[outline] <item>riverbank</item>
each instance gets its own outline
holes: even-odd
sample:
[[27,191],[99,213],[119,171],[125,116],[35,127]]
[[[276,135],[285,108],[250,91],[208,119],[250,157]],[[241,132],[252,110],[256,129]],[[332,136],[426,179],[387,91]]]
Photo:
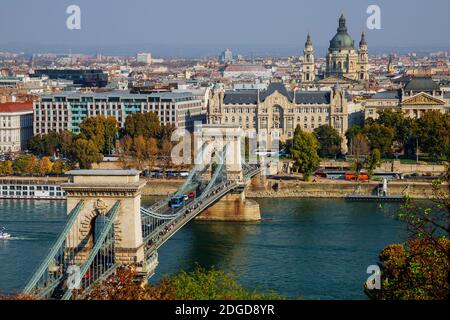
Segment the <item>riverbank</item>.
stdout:
[[[336,180],[320,179],[316,178],[315,182],[305,182],[292,176],[290,179],[268,179],[262,180],[258,176],[252,180],[250,185],[246,190],[246,197],[251,198],[343,198],[348,195],[354,193],[365,195],[375,194],[380,182],[375,181],[363,182]],[[389,193],[393,195],[408,195],[414,198],[421,199],[426,199],[433,196],[433,191],[431,182],[398,180],[389,182]],[[148,179],[146,185],[142,191],[142,196],[167,196],[177,191],[179,187],[183,184],[184,180],[180,179]],[[55,184],[57,185],[68,180],[62,177],[32,178],[20,177],[3,177],[3,179],[20,180],[31,180]],[[439,187],[442,192],[449,192],[449,184],[443,184]]]
[[[375,181],[371,182],[355,182],[319,179],[315,182],[293,181],[267,179],[263,182],[256,178],[245,191],[247,198],[343,198],[352,193],[358,193],[364,195],[368,195],[375,194],[380,183]],[[389,193],[393,195],[408,195],[414,198],[421,199],[427,199],[433,197],[433,191],[431,182],[394,181],[388,183],[389,189]],[[176,191],[183,182],[176,180],[149,180],[143,189],[142,196],[166,196]],[[442,192],[448,192],[449,188],[448,184],[444,184],[439,187]]]
[[[260,182],[253,183],[246,191],[246,196],[250,198],[343,198],[350,194],[372,195],[377,193],[380,183],[376,181],[364,182],[318,179],[314,182],[276,180],[268,179],[264,183]],[[420,199],[428,199],[433,197],[433,190],[431,182],[392,181],[388,183],[389,194],[394,195],[407,195],[413,198]],[[443,184],[439,186],[439,190],[443,192],[449,192],[449,184]]]

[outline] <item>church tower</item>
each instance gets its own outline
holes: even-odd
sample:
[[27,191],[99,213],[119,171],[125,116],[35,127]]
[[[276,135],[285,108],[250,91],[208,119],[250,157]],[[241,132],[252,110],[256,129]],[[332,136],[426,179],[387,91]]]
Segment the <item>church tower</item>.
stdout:
[[308,32],[307,39],[305,45],[304,52],[304,56],[302,68],[302,82],[313,82],[315,79],[315,69],[314,54],[314,50],[310,34]]
[[392,76],[395,74],[395,67],[393,61],[393,57],[392,53],[389,57],[388,68],[387,66],[388,71],[388,73],[391,77]]
[[368,81],[369,79],[369,62],[368,49],[368,45],[366,41],[364,32],[362,32],[361,37],[360,44],[359,42],[358,59],[358,66],[359,64],[358,73],[358,80],[361,81]]

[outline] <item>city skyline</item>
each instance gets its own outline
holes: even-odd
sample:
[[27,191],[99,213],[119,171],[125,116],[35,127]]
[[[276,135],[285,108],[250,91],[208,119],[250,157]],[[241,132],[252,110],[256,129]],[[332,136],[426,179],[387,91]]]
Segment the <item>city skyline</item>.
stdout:
[[[309,31],[318,55],[324,55],[330,39],[335,32],[337,19],[343,12],[347,19],[350,33],[356,40],[363,30],[366,34],[372,54],[391,51],[403,52],[444,50],[450,47],[450,40],[443,39],[439,30],[449,30],[450,22],[444,17],[450,6],[447,1],[435,0],[431,10],[429,2],[409,1],[407,6],[403,3],[382,0],[377,2],[348,0],[326,5],[321,1],[306,5],[306,1],[285,0],[277,3],[278,10],[272,10],[273,3],[266,1],[250,1],[240,4],[234,0],[229,1],[226,6],[208,6],[208,1],[200,0],[189,4],[178,1],[169,3],[134,0],[125,5],[116,1],[108,1],[108,5],[101,1],[94,3],[83,0],[75,1],[60,1],[46,0],[36,3],[23,0],[4,2],[0,22],[0,49],[31,53],[47,52],[64,53],[97,53],[117,55],[132,55],[140,51],[151,51],[155,56],[192,57],[211,56],[228,47],[237,53],[258,56],[272,55],[277,56],[299,55]],[[81,30],[70,30],[66,28],[67,6],[77,4],[81,9]],[[369,30],[365,24],[369,16],[366,12],[368,5],[379,5],[381,12],[381,29]],[[173,5],[179,9],[173,11]],[[38,19],[45,15],[46,19]]]

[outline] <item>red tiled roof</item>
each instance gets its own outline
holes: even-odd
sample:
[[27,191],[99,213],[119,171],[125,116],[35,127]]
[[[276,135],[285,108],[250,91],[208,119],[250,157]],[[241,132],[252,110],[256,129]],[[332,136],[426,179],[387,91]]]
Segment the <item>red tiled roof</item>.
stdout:
[[16,102],[0,103],[0,112],[16,112],[33,111],[33,101],[26,101],[24,102]]
[[267,71],[265,67],[260,65],[228,65],[225,69],[225,71],[230,72],[230,71],[235,72],[243,72],[241,71],[254,72]]

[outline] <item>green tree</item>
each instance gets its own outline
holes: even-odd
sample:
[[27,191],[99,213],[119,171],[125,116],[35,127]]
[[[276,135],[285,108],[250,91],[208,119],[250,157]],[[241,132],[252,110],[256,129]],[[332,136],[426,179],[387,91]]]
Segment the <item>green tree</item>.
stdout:
[[285,298],[273,292],[265,294],[254,290],[249,290],[243,287],[230,275],[222,271],[213,269],[209,270],[196,266],[194,270],[190,272],[182,271],[175,275],[171,276],[164,276],[157,284],[153,285],[146,284],[142,285],[138,282],[134,281],[137,275],[135,270],[131,267],[120,267],[115,274],[104,280],[94,285],[93,289],[87,294],[87,299],[92,300],[263,300],[283,299]]
[[70,154],[72,161],[77,162],[81,169],[91,169],[93,163],[98,163],[103,160],[103,155],[99,150],[95,142],[81,138],[76,140],[72,144],[70,148]]
[[131,114],[126,117],[125,124],[125,134],[130,136],[134,138],[138,136],[142,136],[145,138],[155,138],[160,134],[161,128],[160,122],[158,117],[156,113],[150,112],[144,113],[137,113]]
[[348,148],[350,151],[351,153],[352,146],[352,142],[353,140],[358,134],[363,133],[363,129],[361,126],[357,125],[353,125],[353,126],[349,128],[345,134],[347,140]]
[[294,167],[297,171],[300,170],[303,174],[305,181],[308,181],[314,171],[319,167],[320,163],[320,159],[318,155],[319,144],[314,134],[302,131],[299,125],[295,129],[293,140],[293,144],[291,150],[292,157],[294,161]]
[[364,130],[368,139],[371,150],[377,149],[383,154],[387,154],[391,152],[391,148],[393,144],[394,134],[395,132],[393,128],[389,128],[384,126],[377,123],[364,127]]
[[118,132],[118,125],[117,121],[115,117],[107,117],[104,123],[105,129],[105,143],[104,147],[103,152],[107,154],[111,154],[115,146],[116,138],[116,136]]
[[394,111],[387,109],[389,110],[378,111],[379,116],[375,122],[386,127],[394,129],[394,143],[393,147],[397,152],[402,151],[407,155],[412,157],[415,153],[416,148],[417,128],[417,120],[413,118],[406,116],[404,112],[400,111]]
[[335,129],[329,125],[322,125],[314,130],[314,133],[320,145],[319,154],[320,157],[335,157],[341,153],[341,146],[343,139]]
[[34,167],[36,162],[36,158],[34,156],[30,155],[20,155],[15,158],[15,159],[13,163],[13,167],[14,173],[19,174],[32,174],[34,171]]
[[104,124],[106,120],[105,116],[101,116],[91,117],[85,118],[81,124],[79,125],[80,129],[80,137],[83,139],[88,140],[93,142],[98,150],[103,151],[105,144],[105,126]]
[[371,151],[369,155],[365,160],[365,166],[368,172],[369,176],[372,176],[374,173],[375,169],[381,165],[381,154],[379,150],[377,149],[375,149]]
[[420,150],[423,152],[428,153],[433,160],[446,159],[450,159],[450,114],[444,114],[438,111],[428,111],[417,120],[417,126],[418,130],[417,134]]

